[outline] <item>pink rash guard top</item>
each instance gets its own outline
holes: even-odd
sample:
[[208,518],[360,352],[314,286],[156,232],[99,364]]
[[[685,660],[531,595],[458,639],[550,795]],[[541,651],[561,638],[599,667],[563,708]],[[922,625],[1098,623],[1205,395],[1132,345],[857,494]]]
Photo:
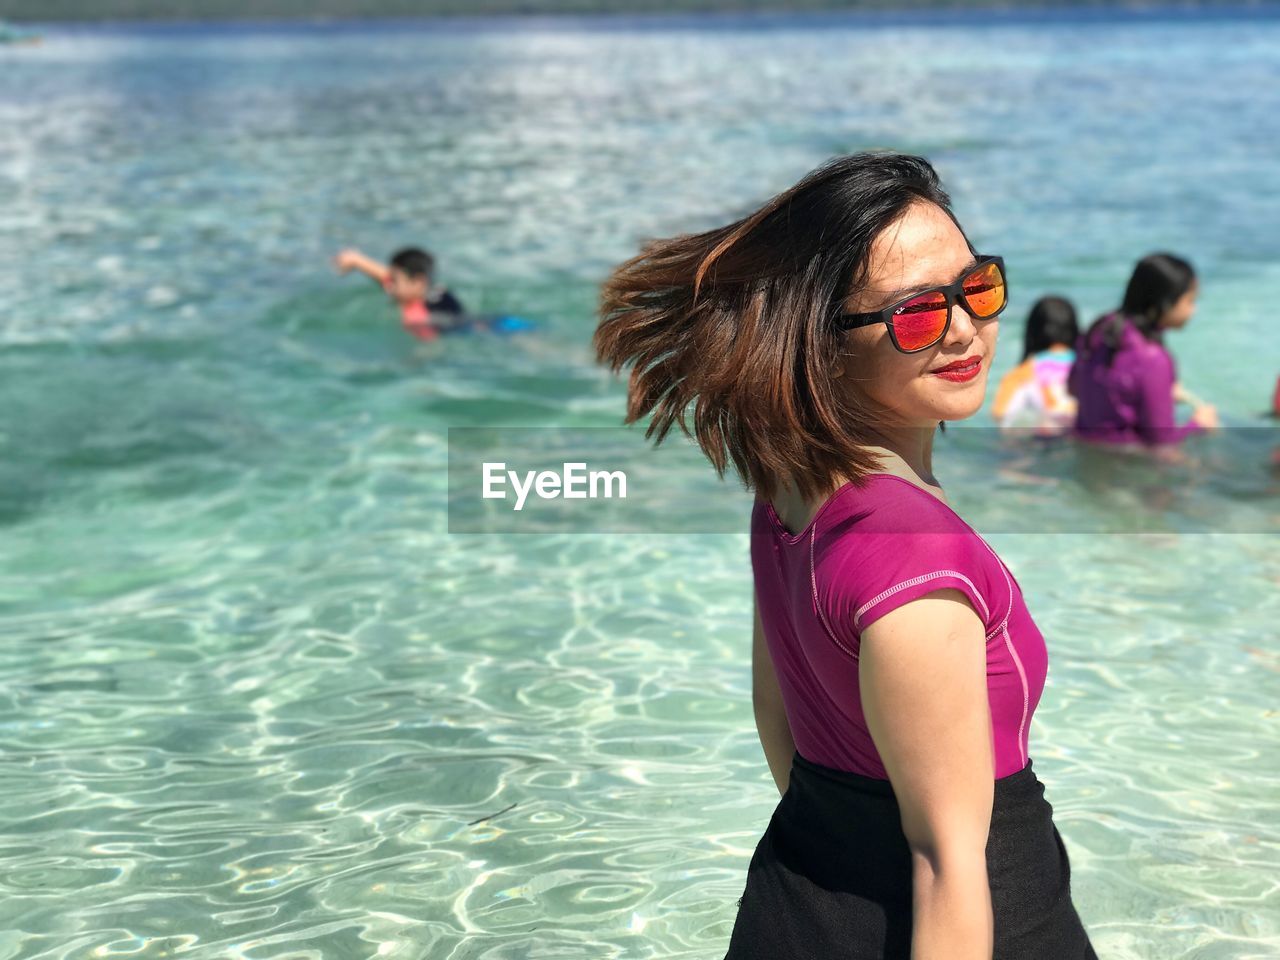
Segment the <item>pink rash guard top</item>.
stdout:
[[1192,435],[1204,433],[1206,429],[1192,419],[1181,425],[1176,424],[1173,387],[1177,379],[1176,366],[1172,356],[1162,344],[1147,340],[1131,321],[1125,319],[1117,350],[1113,353],[1104,343],[1105,330],[1116,314],[1107,314],[1077,339],[1076,360],[1069,373],[1068,390],[1078,398],[1078,411],[1073,432],[1078,439],[1105,444],[1144,444],[1178,443]]
[[769,502],[757,501],[751,519],[751,556],[758,608],[797,752],[815,763],[877,779],[889,779],[860,708],[858,661],[861,631],[891,610],[934,591],[953,588],[964,593],[984,623],[987,683],[992,726],[995,779],[1016,773],[1027,765],[1029,727],[1045,683],[1049,661],[1044,640],[1025,606],[1019,584],[988,544],[944,502],[907,479],[887,474],[871,474],[861,487],[846,483],[823,504],[807,527],[795,535],[787,531]]

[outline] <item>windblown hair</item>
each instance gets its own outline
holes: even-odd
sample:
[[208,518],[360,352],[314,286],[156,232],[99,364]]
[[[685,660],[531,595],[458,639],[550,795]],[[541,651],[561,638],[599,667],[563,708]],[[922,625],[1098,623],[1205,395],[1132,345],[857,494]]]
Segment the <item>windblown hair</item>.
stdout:
[[[915,202],[933,203],[951,215],[950,200],[930,163],[921,157],[886,153],[862,153],[833,159],[747,216],[719,229],[649,242],[640,254],[619,266],[604,284],[594,345],[599,359],[615,372],[631,364],[626,424],[653,413],[645,435],[660,444],[674,423],[697,442],[722,477],[730,461],[745,485],[771,500],[781,482],[807,497],[829,493],[841,480],[857,481],[880,466],[880,458],[863,448],[874,440],[868,426],[896,422],[896,415],[841,381],[843,362],[851,357],[845,335],[835,324],[846,300],[866,282],[872,243]],[[692,430],[686,418],[692,406]]]

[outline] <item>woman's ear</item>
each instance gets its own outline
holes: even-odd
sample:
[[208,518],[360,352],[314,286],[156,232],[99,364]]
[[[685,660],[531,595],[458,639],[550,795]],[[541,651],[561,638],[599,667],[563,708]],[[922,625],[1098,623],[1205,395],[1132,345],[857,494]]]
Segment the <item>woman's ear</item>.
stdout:
[[845,376],[847,369],[844,352],[837,347],[828,365],[828,368],[832,379],[837,380],[841,379]]

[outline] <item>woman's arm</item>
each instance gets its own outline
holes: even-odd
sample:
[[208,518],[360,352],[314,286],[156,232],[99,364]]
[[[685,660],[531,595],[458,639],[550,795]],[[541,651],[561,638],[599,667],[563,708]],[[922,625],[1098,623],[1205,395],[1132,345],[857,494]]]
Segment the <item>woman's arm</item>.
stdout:
[[1180,382],[1174,382],[1172,389],[1173,399],[1175,404],[1184,403],[1194,406],[1200,405],[1204,402],[1182,386]]
[[993,922],[986,854],[994,791],[994,760],[986,677],[986,648],[983,622],[962,592],[947,588],[906,603],[874,621],[861,634],[859,677],[862,706],[872,738],[886,769],[900,807],[903,829],[912,853],[913,883],[912,960],[992,960]]
[[[1191,434],[1206,431],[1201,419],[1213,417],[1211,408],[1197,408],[1198,414],[1180,426],[1175,421],[1175,391],[1177,387],[1172,357],[1164,350],[1143,355],[1143,364],[1139,372],[1139,431],[1146,443],[1151,445],[1176,444]],[[1206,409],[1205,413],[1199,414],[1200,409]]]
[[753,708],[758,732],[768,765],[781,794],[786,794],[795,746],[784,708],[781,692],[766,641],[759,613],[758,601],[754,601],[754,619],[753,637],[752,670]]

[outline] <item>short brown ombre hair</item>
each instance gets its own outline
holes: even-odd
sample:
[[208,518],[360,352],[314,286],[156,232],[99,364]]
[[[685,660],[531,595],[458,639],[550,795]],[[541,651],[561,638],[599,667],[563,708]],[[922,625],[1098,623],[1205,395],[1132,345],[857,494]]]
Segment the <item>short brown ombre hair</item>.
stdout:
[[[950,201],[929,161],[915,155],[860,153],[831,160],[746,217],[718,229],[651,242],[615,270],[603,286],[599,325],[593,339],[598,358],[615,372],[630,364],[626,424],[653,413],[645,435],[660,443],[675,422],[697,442],[722,477],[731,460],[746,486],[771,500],[781,481],[807,497],[829,493],[842,479],[857,480],[878,468],[880,459],[863,448],[874,441],[868,426],[893,420],[892,413],[839,382],[848,341],[835,324],[846,300],[866,282],[873,241],[915,202],[933,203],[951,215]],[[692,404],[693,427],[685,419]]]

